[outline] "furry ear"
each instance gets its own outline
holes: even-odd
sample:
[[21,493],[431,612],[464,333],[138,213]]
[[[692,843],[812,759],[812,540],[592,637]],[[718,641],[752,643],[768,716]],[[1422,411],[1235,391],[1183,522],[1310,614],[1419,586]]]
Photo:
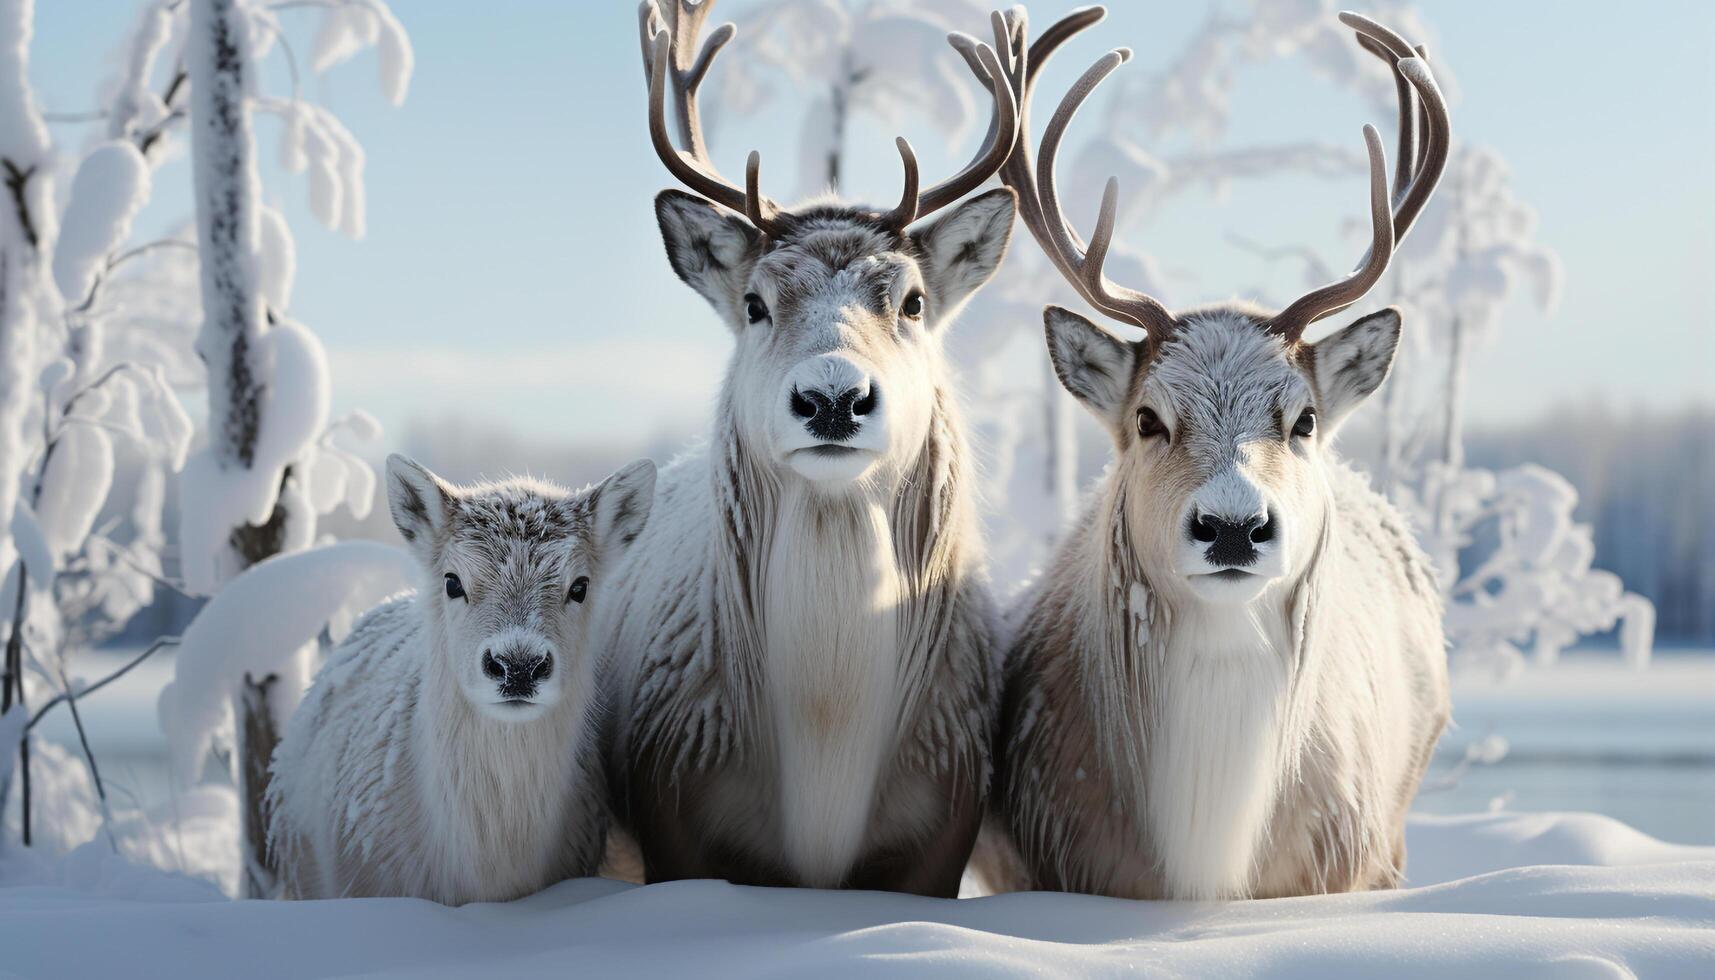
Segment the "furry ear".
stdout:
[[652,510],[657,468],[653,461],[644,459],[632,463],[611,475],[594,490],[595,533],[598,546],[606,553],[616,554],[628,547],[642,531]]
[[450,517],[456,493],[451,486],[419,464],[399,454],[391,454],[385,463],[389,505],[395,525],[412,550],[426,561],[433,561],[434,552]]
[[1337,425],[1386,379],[1400,340],[1402,324],[1399,310],[1391,307],[1365,317],[1312,345],[1311,353],[1315,384],[1323,423],[1331,428]]
[[929,322],[936,326],[950,322],[970,296],[990,279],[1005,256],[1017,210],[1017,195],[1009,188],[999,188],[973,198],[910,236],[922,259],[921,264],[929,301]]
[[655,198],[655,211],[669,261],[676,274],[706,299],[730,325],[741,324],[741,299],[751,266],[760,254],[761,234],[746,219],[723,211],[704,199],[676,190],[664,190]]
[[1052,304],[1044,309],[1044,320],[1049,354],[1057,376],[1064,387],[1099,418],[1111,425],[1116,424],[1125,404],[1136,365],[1136,353],[1134,347],[1078,314]]

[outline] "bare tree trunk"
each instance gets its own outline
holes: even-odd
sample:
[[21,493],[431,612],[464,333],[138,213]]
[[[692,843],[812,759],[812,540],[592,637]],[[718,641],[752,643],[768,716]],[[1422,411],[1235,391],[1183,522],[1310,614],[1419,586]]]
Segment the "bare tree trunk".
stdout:
[[272,751],[281,736],[269,703],[270,688],[278,682],[277,675],[270,674],[258,681],[246,672],[237,702],[237,726],[233,768],[242,810],[241,817],[243,872],[243,893],[247,898],[277,897],[276,877],[267,842],[266,795]]
[[[267,314],[253,278],[259,255],[259,182],[247,94],[252,70],[244,16],[236,0],[191,0],[186,59],[191,92],[191,122],[204,318],[196,349],[208,368],[210,448],[222,470],[253,467],[262,421],[259,413],[264,379],[256,377],[248,355],[267,327]],[[269,706],[268,689],[276,678],[271,675],[255,680],[247,676],[234,705],[239,742],[232,766],[240,795],[246,895],[267,895],[266,826],[262,819],[268,767],[280,727]],[[279,503],[264,525],[232,528],[228,544],[242,569],[280,552],[286,514]]]

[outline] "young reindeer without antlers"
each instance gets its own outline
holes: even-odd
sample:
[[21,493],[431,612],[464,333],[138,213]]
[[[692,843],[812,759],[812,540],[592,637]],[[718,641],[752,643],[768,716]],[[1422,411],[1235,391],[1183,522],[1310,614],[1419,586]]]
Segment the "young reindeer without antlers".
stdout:
[[[982,561],[965,440],[941,345],[950,320],[1003,259],[1015,212],[1014,192],[999,187],[912,231],[912,222],[956,203],[996,172],[1013,143],[1017,113],[1007,85],[996,85],[991,132],[975,159],[958,176],[919,192],[916,160],[902,138],[906,188],[897,207],[884,212],[819,200],[788,211],[759,194],[757,154],[751,154],[743,190],[716,175],[701,139],[696,88],[735,28],[722,25],[698,52],[695,41],[710,4],[671,0],[665,20],[653,2],[641,7],[651,138],[666,167],[702,198],[667,189],[655,201],[670,265],[727,320],[735,338],[708,444],[664,471],[653,518],[622,573],[607,622],[618,663],[613,767],[618,808],[641,848],[648,880],[719,876],[741,883],[890,889],[953,896],[978,828],[991,770],[990,743],[999,700],[998,652]],[[988,77],[1004,73],[995,50],[965,39]],[[669,86],[674,100],[680,151],[667,133]]]
[[[1442,173],[1448,148],[1448,113],[1421,51],[1367,18],[1343,12],[1340,19],[1397,74],[1401,136],[1391,206],[1379,136],[1367,125],[1373,224],[1369,255],[1349,278],[1311,292],[1275,315],[1233,302],[1174,314],[1150,297],[1111,283],[1101,273],[1115,222],[1116,183],[1106,187],[1095,233],[1086,248],[1062,217],[1052,172],[1059,142],[1079,105],[1130,53],[1113,51],[1084,73],[1048,123],[1034,168],[1023,138],[1004,172],[1032,234],[1092,307],[1145,333],[1141,341],[1125,342],[1074,312],[1050,306],[1045,315],[1049,352],[1062,384],[1109,428],[1117,455],[1085,514],[1058,550],[1008,654],[996,794],[1030,886],[1134,897],[1200,899],[1290,895],[1392,886],[1403,877],[1405,814],[1448,713],[1441,606],[1429,566],[1400,515],[1331,449],[1333,431],[1386,377],[1401,331],[1398,311],[1376,312],[1313,344],[1301,339],[1308,324],[1353,305],[1374,285]],[[1095,7],[1058,22],[1019,62],[1011,81],[1025,103],[1034,75],[1058,44],[1103,16]],[[1014,53],[1024,50],[1023,18],[1013,24]]]

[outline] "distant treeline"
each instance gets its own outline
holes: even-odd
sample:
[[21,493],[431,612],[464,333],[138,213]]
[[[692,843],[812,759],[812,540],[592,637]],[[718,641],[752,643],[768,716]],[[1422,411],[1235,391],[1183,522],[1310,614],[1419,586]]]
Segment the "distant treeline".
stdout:
[[1513,428],[1469,431],[1465,440],[1469,465],[1497,470],[1524,462],[1537,462],[1566,476],[1580,491],[1576,519],[1594,525],[1595,566],[1618,574],[1628,588],[1650,598],[1657,606],[1657,643],[1715,645],[1715,408],[1696,409],[1673,415],[1583,408],[1554,413],[1538,423]]
[[[1528,462],[1540,463],[1566,476],[1580,492],[1577,519],[1595,525],[1596,566],[1617,573],[1629,588],[1652,599],[1658,610],[1658,643],[1715,646],[1715,407],[1670,415],[1573,410],[1554,413],[1538,423],[1501,429],[1473,429],[1466,436],[1468,464],[1496,470]],[[536,444],[504,432],[451,422],[411,428],[403,439],[406,450],[453,479],[467,480],[524,469],[577,486],[638,453],[635,446],[607,450]],[[163,591],[155,606],[142,612],[128,626],[124,639],[133,642],[180,630],[201,604]],[[394,538],[384,501],[362,522],[331,514],[325,528],[339,537]],[[1080,431],[1080,476],[1086,485],[1098,475],[1108,459],[1107,437],[1092,424]],[[1343,441],[1343,449],[1359,462],[1371,456],[1373,435],[1359,430]],[[672,459],[687,439],[662,438],[646,449],[660,463]],[[169,534],[176,515],[167,514]]]

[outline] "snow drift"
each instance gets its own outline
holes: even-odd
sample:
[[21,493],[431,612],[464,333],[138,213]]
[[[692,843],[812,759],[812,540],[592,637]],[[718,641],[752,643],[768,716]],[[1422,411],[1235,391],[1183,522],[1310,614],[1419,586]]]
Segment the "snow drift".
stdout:
[[[1379,976],[1543,977],[1706,976],[1715,960],[1715,849],[1664,845],[1606,818],[1584,815],[1489,815],[1413,821],[1413,881],[1434,882],[1398,891],[1229,903],[1163,903],[1035,893],[950,901],[894,894],[748,888],[709,880],[637,887],[595,878],[565,882],[521,902],[450,909],[423,901],[386,899],[286,903],[226,901],[214,887],[125,865],[96,840],[61,861],[26,868],[0,864],[0,934],[7,969],[38,977],[133,974],[141,964],[170,965],[175,976],[405,976],[814,975],[880,970],[968,975]],[[1544,864],[1507,869],[1519,857]]]

